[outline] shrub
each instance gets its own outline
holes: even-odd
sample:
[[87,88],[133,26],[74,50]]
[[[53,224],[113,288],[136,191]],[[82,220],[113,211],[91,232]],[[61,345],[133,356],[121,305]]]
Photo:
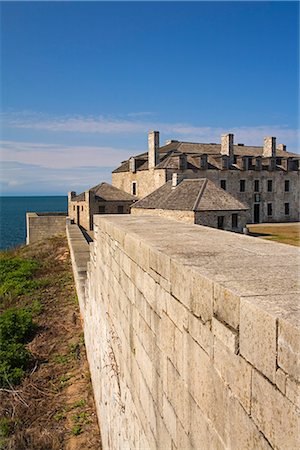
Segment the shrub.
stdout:
[[24,259],[13,257],[2,257],[0,260],[0,296],[4,297],[9,296],[17,296],[31,292],[39,286],[38,281],[31,279],[38,267],[38,263],[34,260]]
[[16,309],[12,308],[5,311],[0,317],[0,386],[8,386],[18,384],[22,378],[31,361],[31,355],[24,345],[33,334],[35,327],[34,323],[32,321],[31,313],[25,309]]
[[30,312],[26,309],[22,309],[10,308],[5,311],[0,317],[0,349],[2,342],[11,341],[16,342],[23,343],[27,342],[34,332],[35,326],[32,321],[32,316]]

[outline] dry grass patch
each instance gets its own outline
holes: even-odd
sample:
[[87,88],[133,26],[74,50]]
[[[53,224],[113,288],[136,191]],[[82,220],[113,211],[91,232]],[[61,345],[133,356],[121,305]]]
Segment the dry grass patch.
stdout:
[[255,224],[247,226],[249,230],[251,235],[263,238],[269,240],[282,243],[296,246],[300,246],[300,223],[290,223],[286,224]]

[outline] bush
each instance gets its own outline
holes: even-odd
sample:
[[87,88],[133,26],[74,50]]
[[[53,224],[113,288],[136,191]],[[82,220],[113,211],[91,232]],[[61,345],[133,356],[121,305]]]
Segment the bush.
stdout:
[[9,296],[17,296],[31,292],[39,286],[39,283],[35,280],[31,279],[38,267],[38,263],[34,260],[24,259],[13,257],[4,257],[0,259],[0,296],[4,297]]
[[31,355],[24,345],[32,336],[35,329],[31,314],[27,309],[16,309],[12,308],[5,311],[0,317],[0,386],[8,386],[18,384],[21,380],[24,374],[24,372],[30,364],[31,359]]
[[24,343],[28,341],[34,332],[35,326],[32,321],[32,316],[30,312],[26,309],[22,309],[10,308],[5,311],[0,317],[0,349],[2,342],[11,341],[15,342]]

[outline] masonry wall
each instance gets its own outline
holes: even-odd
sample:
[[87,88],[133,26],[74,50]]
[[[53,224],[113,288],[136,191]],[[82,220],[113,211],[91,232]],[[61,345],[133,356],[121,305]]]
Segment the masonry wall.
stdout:
[[[242,211],[201,211],[195,213],[195,224],[212,227],[213,228],[218,228],[218,217],[223,215],[224,225],[223,229],[228,231],[243,232],[243,230],[249,222],[249,215],[250,217],[249,211]],[[232,227],[232,214],[237,214],[238,217],[237,222],[237,227]]]
[[88,266],[85,295],[78,296],[83,319],[86,345],[104,449],[237,449],[299,449],[299,383],[300,379],[299,352],[300,325],[299,316],[299,250],[291,246],[273,243],[255,238],[173,221],[158,217],[120,216],[95,216],[95,237]]
[[30,213],[26,213],[26,230],[27,234],[26,239],[26,244],[30,244],[53,236],[57,234],[65,233],[66,221],[66,214],[62,213],[32,213],[28,212]]
[[154,170],[148,170],[133,172],[122,172],[112,173],[112,185],[130,194],[133,194],[132,187],[132,183],[136,181],[136,195],[137,199],[141,199],[155,190],[161,186],[166,182],[166,169],[156,169]]
[[[258,203],[260,212],[259,222],[286,222],[299,221],[300,185],[299,171],[282,171],[278,170],[274,171],[260,170],[261,171],[249,170],[214,170],[210,169],[196,172],[189,170],[183,172],[187,177],[192,178],[206,177],[212,181],[219,187],[222,179],[226,181],[226,191],[243,203],[249,206],[249,223],[254,223],[254,205]],[[240,180],[245,180],[245,192],[240,192]],[[255,180],[259,180],[259,187],[258,192],[254,192],[254,184]],[[290,181],[290,187],[289,192],[285,192],[285,180]],[[272,203],[272,214],[268,216],[268,203]],[[272,181],[272,192],[268,192],[268,180]],[[167,170],[167,180],[171,179],[173,171]],[[285,214],[285,203],[289,203],[289,214]],[[259,199],[256,199],[256,194],[259,194]]]
[[131,213],[132,215],[141,216],[154,216],[163,217],[180,221],[186,223],[188,223],[193,224],[195,220],[195,215],[193,211],[168,210],[156,209],[155,209],[133,208],[135,207],[131,208]]

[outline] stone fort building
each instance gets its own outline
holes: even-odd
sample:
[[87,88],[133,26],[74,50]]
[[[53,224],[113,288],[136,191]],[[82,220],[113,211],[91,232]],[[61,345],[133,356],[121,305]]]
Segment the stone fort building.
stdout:
[[116,169],[112,173],[112,185],[139,199],[148,195],[172,179],[174,173],[184,178],[207,178],[241,202],[249,206],[249,223],[299,221],[299,155],[287,151],[285,145],[281,144],[276,147],[276,137],[265,137],[263,146],[248,146],[240,143],[234,144],[234,134],[226,134],[221,136],[221,143],[196,143],[173,140],[168,141],[161,147],[159,143],[159,131],[153,131],[148,134],[148,151],[132,157],[125,161]]

